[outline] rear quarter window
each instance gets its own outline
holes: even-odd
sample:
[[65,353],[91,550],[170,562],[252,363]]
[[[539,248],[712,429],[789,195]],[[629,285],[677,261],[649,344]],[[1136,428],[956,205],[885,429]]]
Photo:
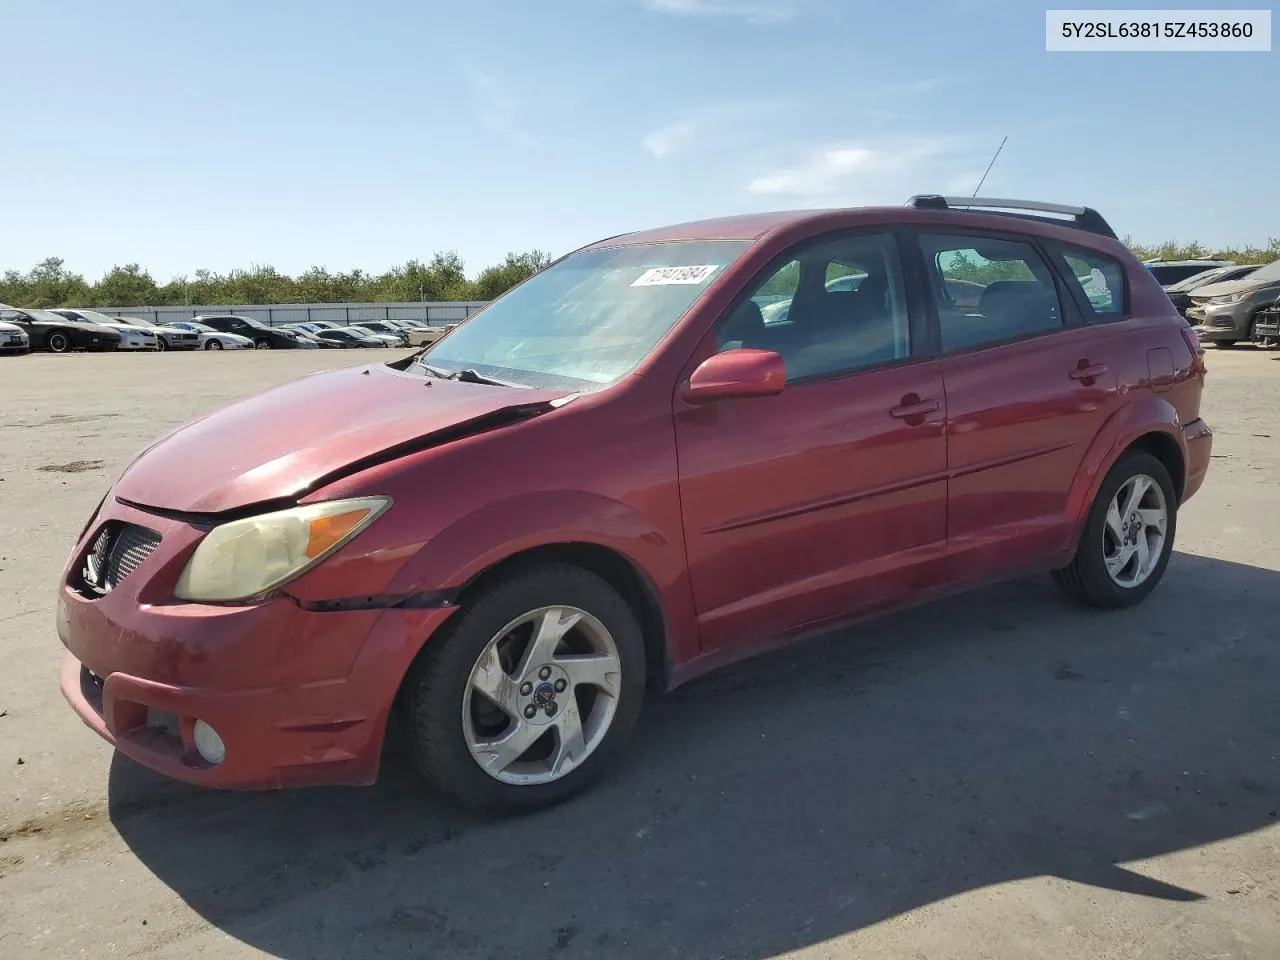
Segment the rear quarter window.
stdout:
[[1117,259],[1094,251],[1060,245],[1055,251],[1065,264],[1070,282],[1082,296],[1088,307],[1085,317],[1097,320],[1116,320],[1128,316],[1128,308],[1124,265]]

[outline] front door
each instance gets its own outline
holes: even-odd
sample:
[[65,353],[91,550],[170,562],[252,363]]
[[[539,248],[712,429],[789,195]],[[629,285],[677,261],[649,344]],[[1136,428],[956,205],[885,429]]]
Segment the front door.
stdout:
[[941,365],[912,356],[913,328],[897,244],[893,235],[860,233],[799,246],[752,281],[742,299],[723,317],[689,368],[713,352],[741,346],[775,350],[785,359],[788,383],[780,394],[770,397],[727,400],[695,408],[676,401],[675,421],[688,563],[704,652],[821,624],[939,582],[945,568],[946,490],[945,403]]
[[[1064,549],[1070,540],[1072,519],[1067,513],[1069,494],[1087,449],[1118,405],[1117,364],[1113,355],[1116,325],[1082,323],[1088,302],[1074,296],[1055,275],[1044,255],[1034,244],[1013,238],[939,233],[919,237],[927,277],[936,302],[948,415],[949,495],[948,540],[953,580],[981,578],[1042,561]],[[971,302],[959,304],[952,294],[959,281],[979,287]]]

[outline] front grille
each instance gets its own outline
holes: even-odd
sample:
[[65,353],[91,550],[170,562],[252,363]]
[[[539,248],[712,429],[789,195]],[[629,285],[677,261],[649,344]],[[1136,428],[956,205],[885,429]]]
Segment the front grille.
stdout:
[[161,536],[153,530],[137,525],[112,521],[102,528],[85,560],[81,575],[84,584],[92,594],[103,595],[111,591],[138,568],[154,551],[161,541]]

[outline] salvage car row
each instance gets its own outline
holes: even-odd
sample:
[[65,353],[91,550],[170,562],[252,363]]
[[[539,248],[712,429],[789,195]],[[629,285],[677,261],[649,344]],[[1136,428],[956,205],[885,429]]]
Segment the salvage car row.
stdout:
[[24,353],[36,349],[54,353],[124,351],[280,349],[341,349],[406,347],[432,343],[452,325],[432,326],[417,322],[396,320],[370,320],[351,325],[321,320],[272,327],[253,318],[231,314],[199,316],[162,325],[139,317],[114,317],[93,310],[78,308],[19,308],[0,303],[0,353]]
[[1229,348],[1240,342],[1251,342],[1266,346],[1277,346],[1277,313],[1280,309],[1280,260],[1264,265],[1241,265],[1229,260],[1203,260],[1153,261],[1144,264],[1160,283],[1178,311],[1192,324],[1199,341]]

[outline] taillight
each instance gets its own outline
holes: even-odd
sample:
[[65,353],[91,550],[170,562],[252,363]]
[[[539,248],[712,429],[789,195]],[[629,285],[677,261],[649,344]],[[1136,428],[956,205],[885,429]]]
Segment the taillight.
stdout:
[[1192,369],[1203,376],[1207,371],[1205,360],[1205,351],[1192,328],[1184,325],[1181,329],[1182,336],[1192,354]]

